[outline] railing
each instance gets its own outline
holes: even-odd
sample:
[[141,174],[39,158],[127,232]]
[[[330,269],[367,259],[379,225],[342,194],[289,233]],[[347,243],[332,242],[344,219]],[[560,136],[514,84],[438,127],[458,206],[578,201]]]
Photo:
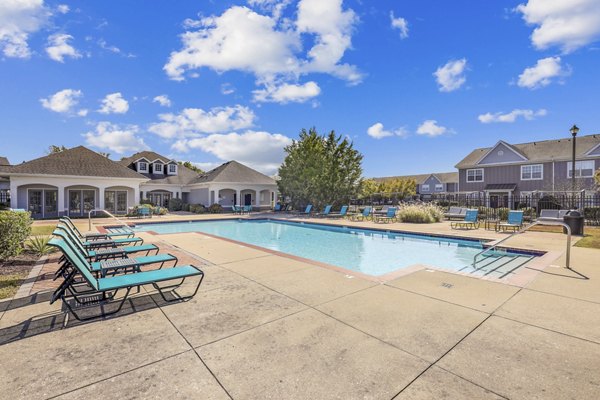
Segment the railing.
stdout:
[[122,224],[122,226],[132,233],[134,233],[134,232],[126,222],[122,221],[122,220],[106,210],[100,209],[93,209],[88,212],[88,223],[89,227],[88,230],[90,231],[92,230],[91,215],[93,213],[102,212]]
[[545,225],[562,226],[567,229],[568,238],[567,236],[566,259],[566,268],[570,268],[570,259],[571,237],[571,230],[570,226],[563,222],[557,221],[546,221],[538,220],[529,225],[528,225],[497,242],[493,245],[476,254],[473,259],[473,263],[472,265],[475,270],[479,269],[476,267],[477,259],[484,254],[491,251],[503,243],[515,236],[524,232],[537,225]]

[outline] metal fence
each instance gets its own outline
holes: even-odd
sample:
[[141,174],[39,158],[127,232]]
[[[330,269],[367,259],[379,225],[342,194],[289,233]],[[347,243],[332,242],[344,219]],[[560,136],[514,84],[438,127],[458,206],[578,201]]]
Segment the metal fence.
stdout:
[[556,210],[577,210],[583,213],[587,225],[600,225],[600,192],[592,195],[582,193],[562,193],[546,194],[542,193],[522,196],[491,195],[483,193],[469,194],[454,194],[433,196],[422,201],[435,203],[443,207],[458,206],[478,209],[482,219],[504,219],[509,210],[523,210],[526,218],[532,220],[539,216],[541,210],[551,209]]
[[439,194],[421,198],[417,196],[410,198],[402,198],[394,194],[376,195],[364,198],[350,200],[350,206],[357,209],[367,205],[371,206],[396,205],[404,203],[433,202],[446,209],[452,206],[475,208],[479,210],[480,219],[506,219],[509,210],[523,210],[526,220],[535,220],[539,215],[541,210],[549,209],[560,210],[566,209],[571,210],[575,209],[583,213],[587,225],[600,226],[600,193],[591,194],[583,192],[569,193],[562,192],[558,193],[547,193],[535,192],[531,195],[509,196],[505,194],[499,195],[481,192],[473,193]]

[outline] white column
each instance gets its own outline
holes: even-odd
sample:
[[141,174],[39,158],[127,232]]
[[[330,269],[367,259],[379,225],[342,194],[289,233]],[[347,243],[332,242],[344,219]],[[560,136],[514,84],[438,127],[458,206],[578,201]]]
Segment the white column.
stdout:
[[18,193],[18,187],[16,182],[14,182],[11,178],[10,185],[10,207],[13,208],[18,208],[18,197],[17,199]]
[[139,204],[141,199],[140,198],[140,190],[139,186],[134,186],[136,187],[133,187],[134,192],[133,205],[135,205]]
[[58,194],[57,203],[58,201],[57,207],[57,211],[59,216],[66,215],[67,213],[65,207],[65,186],[63,186],[59,185],[58,187],[57,185]]
[[240,190],[236,190],[236,200],[234,205],[241,205],[242,203],[241,196],[241,192]]

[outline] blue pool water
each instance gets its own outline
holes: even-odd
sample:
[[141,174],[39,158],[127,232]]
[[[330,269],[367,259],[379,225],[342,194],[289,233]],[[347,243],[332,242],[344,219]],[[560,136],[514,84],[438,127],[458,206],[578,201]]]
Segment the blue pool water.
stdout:
[[[159,234],[190,232],[202,232],[321,262],[370,275],[378,276],[416,264],[420,264],[453,270],[459,270],[472,264],[474,255],[483,249],[481,242],[401,233],[388,233],[378,231],[310,224],[267,220],[222,220],[216,221],[146,224],[135,226],[135,231],[153,231]],[[518,258],[524,256],[503,251],[493,252],[489,255],[496,257],[513,257]]]

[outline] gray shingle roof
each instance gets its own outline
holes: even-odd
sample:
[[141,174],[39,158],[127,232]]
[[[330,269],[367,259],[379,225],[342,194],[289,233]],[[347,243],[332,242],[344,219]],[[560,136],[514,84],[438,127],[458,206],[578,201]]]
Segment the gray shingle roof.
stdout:
[[0,156],[0,165],[10,165],[10,164],[9,160],[5,157]]
[[5,172],[18,174],[51,175],[86,176],[96,177],[145,179],[145,177],[130,169],[123,166],[117,162],[111,160],[83,146],[79,146],[39,158],[14,166],[0,168],[0,172]]
[[[546,162],[556,160],[569,160],[572,156],[572,138],[565,138],[561,139],[532,142],[519,144],[510,144],[512,148],[528,159],[526,162]],[[577,149],[577,158],[583,157],[594,147],[600,144],[600,135],[596,134],[577,137],[576,143]],[[479,148],[474,150],[456,165],[457,169],[472,167],[487,153],[494,147],[487,147],[485,148]]]
[[455,183],[459,181],[458,172],[444,172],[440,173],[434,173],[411,175],[374,178],[372,178],[379,182],[392,179],[414,179],[417,184],[422,184],[432,175],[436,176],[442,183]]
[[229,161],[210,171],[203,175],[199,176],[196,180],[190,183],[216,183],[220,182],[225,183],[237,183],[256,184],[273,185],[277,184],[275,180],[259,172],[236,161]]
[[[177,175],[153,174],[141,174],[151,180],[145,183],[147,184],[164,185],[164,184],[185,185],[191,183],[200,176],[198,173],[179,164],[177,170]],[[154,161],[158,159],[162,161],[166,164],[174,160],[169,159],[157,153],[150,151],[142,151],[119,161],[120,164],[134,170],[134,162],[142,158],[144,158],[150,162]]]

